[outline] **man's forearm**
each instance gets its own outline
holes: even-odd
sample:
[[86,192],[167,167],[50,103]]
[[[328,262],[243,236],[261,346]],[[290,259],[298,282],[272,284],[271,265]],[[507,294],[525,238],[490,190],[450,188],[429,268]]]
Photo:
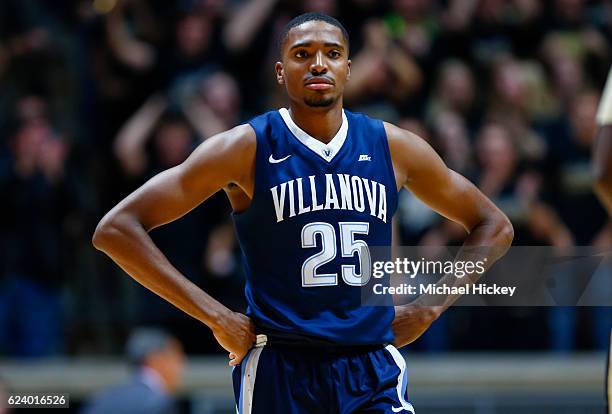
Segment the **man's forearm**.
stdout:
[[595,184],[595,190],[601,202],[603,203],[610,215],[612,215],[612,124],[601,125],[598,130],[593,149]]
[[605,87],[601,97],[596,118],[599,128],[593,144],[593,153],[595,184],[595,190],[598,196],[610,214],[612,216],[612,67],[609,72]]
[[[451,286],[464,286],[475,282],[498,260],[505,255],[512,242],[514,233],[511,223],[503,213],[496,212],[473,228],[454,260],[466,262],[481,262],[485,271],[479,273],[473,272],[460,278],[453,274],[446,274],[436,284]],[[423,295],[416,299],[416,303],[423,306],[432,306],[438,315],[452,305],[462,295],[436,296]]]
[[[512,242],[513,236],[512,226],[508,219],[501,213],[497,213],[473,228],[463,245],[455,260],[460,261],[483,261],[485,271],[506,253]],[[395,345],[399,347],[405,346],[420,337],[439,316],[458,299],[461,295],[449,295],[445,297],[422,295],[409,304],[395,306],[395,317],[393,323],[393,329],[395,336]],[[459,286],[472,283],[482,275],[467,275],[460,279],[450,273],[441,278],[437,283],[452,286]]]
[[231,311],[206,293],[179,272],[167,259],[154,243],[145,229],[138,222],[127,215],[119,212],[115,214],[110,213],[99,223],[93,238],[94,246],[108,255],[129,275],[144,286],[188,314],[214,329],[222,323],[224,317]]
[[[498,260],[506,253],[513,240],[513,229],[511,223],[503,213],[498,211],[492,213],[480,223],[473,228],[454,260],[466,262],[482,262],[484,272],[468,274],[461,278],[453,274],[448,274],[442,277],[437,283],[438,285],[457,286],[463,286],[474,282],[479,278]],[[396,307],[396,311],[402,312],[402,307],[413,305],[432,308],[427,312],[432,314],[435,320],[440,314],[454,303],[461,295],[454,295],[440,296],[422,295],[410,304]]]

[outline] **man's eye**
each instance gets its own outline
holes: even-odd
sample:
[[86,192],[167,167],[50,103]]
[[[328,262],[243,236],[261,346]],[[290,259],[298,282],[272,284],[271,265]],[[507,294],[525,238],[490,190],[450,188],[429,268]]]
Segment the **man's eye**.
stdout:
[[330,51],[328,55],[332,58],[336,59],[337,57],[338,59],[341,55],[341,53],[340,52],[333,50],[335,51]]
[[299,51],[294,55],[299,58],[304,58],[308,56],[307,52],[302,50],[303,51]]

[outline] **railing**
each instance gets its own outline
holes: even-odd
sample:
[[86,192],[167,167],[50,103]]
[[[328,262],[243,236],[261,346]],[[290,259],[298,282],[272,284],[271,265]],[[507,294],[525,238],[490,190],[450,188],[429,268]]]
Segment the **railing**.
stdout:
[[[523,353],[519,354],[450,354],[428,355],[407,353],[406,357],[408,368],[410,397],[420,414],[496,414],[509,412],[525,414],[566,413],[603,413],[605,402],[604,386],[606,355],[599,353],[561,355]],[[88,358],[84,359],[58,359],[35,362],[18,362],[11,360],[0,360],[0,374],[12,392],[67,392],[77,404],[101,389],[127,380],[129,373],[127,366],[120,359]],[[231,370],[224,357],[191,357],[188,362],[180,398],[188,401],[192,413],[211,413],[224,412],[233,407],[233,395],[231,383]]]

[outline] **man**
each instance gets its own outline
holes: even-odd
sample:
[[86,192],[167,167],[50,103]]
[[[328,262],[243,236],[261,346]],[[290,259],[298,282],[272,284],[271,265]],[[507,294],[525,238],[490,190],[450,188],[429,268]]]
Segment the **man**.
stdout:
[[595,174],[595,191],[611,216],[612,214],[612,69],[610,69],[607,82],[600,102],[597,117],[597,122],[599,127],[595,141],[593,151]]
[[[599,198],[610,215],[612,216],[612,69],[611,67],[600,103],[597,115],[597,122],[599,126],[593,149],[593,153],[595,174],[595,191]],[[612,330],[611,332],[610,349],[608,355],[607,363],[606,388],[606,394],[608,406],[608,412],[612,414],[612,405],[609,403],[612,399],[612,365],[610,361],[612,357]]]
[[[406,187],[440,213],[462,224],[469,233],[467,245],[508,247],[512,238],[512,228],[506,217],[466,179],[449,170],[433,150],[421,139],[395,126],[343,110],[342,92],[350,74],[348,33],[338,21],[325,15],[309,13],[297,17],[287,24],[281,41],[281,61],[275,64],[277,81],[286,88],[291,108],[269,112],[231,130],[212,137],[199,146],[183,164],[159,174],[112,209],[99,224],[93,239],[94,245],[111,256],[133,278],[211,328],[220,345],[230,352],[230,366],[241,367],[233,371],[237,405],[240,413],[415,412],[406,399],[405,361],[391,343],[394,338],[391,326],[395,314],[392,307],[365,307],[360,304],[360,288],[370,276],[368,246],[389,246],[391,242],[391,218],[395,210],[399,188]],[[223,187],[234,209],[234,218],[248,276],[246,295],[249,306],[248,316],[231,312],[177,272],[150,240],[147,231],[180,217]],[[394,327],[396,344],[402,345],[416,339],[450,302],[438,305],[416,304],[396,308]]]
[[184,367],[184,355],[181,344],[173,337],[162,331],[155,329],[139,329],[132,334],[126,347],[128,360],[134,369],[134,375],[131,381],[103,392],[94,398],[82,413],[87,414],[125,414],[142,413],[169,414],[177,412],[172,395],[177,390],[180,383]]

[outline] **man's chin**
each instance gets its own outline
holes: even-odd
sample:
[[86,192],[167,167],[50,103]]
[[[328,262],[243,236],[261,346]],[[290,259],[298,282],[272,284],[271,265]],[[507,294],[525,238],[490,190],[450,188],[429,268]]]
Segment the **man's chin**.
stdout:
[[335,102],[336,100],[333,98],[306,98],[305,97],[304,102],[307,106],[314,108],[323,108],[332,106]]

